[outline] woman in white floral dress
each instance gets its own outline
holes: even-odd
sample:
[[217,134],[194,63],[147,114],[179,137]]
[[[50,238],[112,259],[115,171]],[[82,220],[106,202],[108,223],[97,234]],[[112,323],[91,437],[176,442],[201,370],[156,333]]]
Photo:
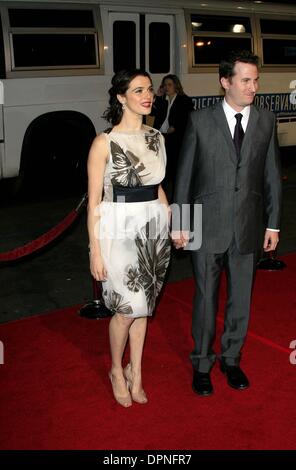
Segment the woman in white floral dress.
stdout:
[[[89,188],[88,224],[91,272],[95,279],[102,281],[103,294],[106,305],[114,314],[111,319],[109,329],[112,366],[109,374],[114,396],[118,403],[125,407],[131,406],[132,400],[143,404],[148,401],[142,386],[141,366],[143,349],[147,326],[147,316],[152,315],[157,297],[161,289],[170,257],[170,243],[168,235],[169,215],[168,201],[160,184],[165,175],[166,156],[163,138],[160,132],[143,124],[143,116],[150,113],[154,95],[150,76],[145,71],[120,71],[112,78],[112,86],[109,91],[109,107],[103,116],[114,126],[95,138],[89,153],[88,166]],[[130,348],[130,360],[124,370],[122,366],[123,355],[128,339]]]

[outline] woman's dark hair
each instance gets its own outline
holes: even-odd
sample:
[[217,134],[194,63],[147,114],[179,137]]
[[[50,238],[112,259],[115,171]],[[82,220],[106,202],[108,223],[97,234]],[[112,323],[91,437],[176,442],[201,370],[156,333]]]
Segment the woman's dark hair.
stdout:
[[120,123],[123,115],[122,104],[118,101],[117,95],[124,95],[128,89],[130,84],[132,80],[138,76],[148,77],[152,85],[151,76],[145,71],[140,69],[130,70],[131,71],[124,70],[117,72],[112,78],[111,83],[112,85],[108,92],[110,96],[109,101],[109,106],[104,112],[102,117],[112,124],[113,126]]
[[247,50],[238,50],[229,52],[227,56],[222,59],[219,66],[219,75],[220,79],[223,78],[230,78],[235,75],[234,68],[237,62],[241,62],[255,65],[255,66],[259,67],[259,57],[253,54]]
[[165,80],[169,79],[172,80],[175,86],[175,90],[178,95],[183,95],[185,94],[181,83],[180,80],[177,75],[171,74],[167,74],[169,75],[164,76],[161,83],[161,86],[165,86],[164,85]]

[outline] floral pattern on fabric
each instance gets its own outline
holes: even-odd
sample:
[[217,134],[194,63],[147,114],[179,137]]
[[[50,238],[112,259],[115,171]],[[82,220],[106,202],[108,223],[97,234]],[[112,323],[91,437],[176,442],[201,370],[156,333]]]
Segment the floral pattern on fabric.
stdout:
[[139,158],[130,151],[124,152],[122,148],[115,142],[111,141],[111,144],[110,144],[114,170],[111,174],[111,181],[113,185],[117,185],[133,187],[142,185],[142,180],[139,175],[145,168],[144,164],[140,162]]
[[158,155],[160,147],[160,136],[159,132],[156,132],[152,130],[149,131],[149,132],[145,134],[145,139],[147,146],[148,149],[153,151]]
[[137,187],[135,186],[160,185],[165,175],[166,155],[163,135],[156,130],[145,125],[142,130],[131,132],[124,132],[111,130],[106,136],[108,140],[110,151],[106,166],[104,178],[104,196],[101,206],[101,217],[99,226],[101,235],[100,244],[103,260],[107,273],[106,280],[102,282],[103,297],[107,307],[111,310],[132,318],[152,316],[157,297],[162,287],[170,256],[170,242],[168,234],[168,214],[158,198],[151,201],[121,203],[113,202],[114,186]]
[[107,306],[113,313],[130,314],[132,313],[132,309],[128,302],[124,302],[123,300],[123,296],[115,291],[114,290],[109,292],[105,291],[104,290],[103,294],[105,297],[105,302]]

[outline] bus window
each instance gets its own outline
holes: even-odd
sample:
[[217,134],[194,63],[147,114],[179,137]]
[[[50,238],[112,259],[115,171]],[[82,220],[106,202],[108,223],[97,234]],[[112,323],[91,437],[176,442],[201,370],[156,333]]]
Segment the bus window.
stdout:
[[296,22],[292,20],[286,20],[262,19],[260,20],[261,32],[263,34],[268,34],[295,35],[296,33]]
[[[232,50],[238,48],[238,44],[237,39],[225,37],[221,38],[208,36],[193,36],[194,62],[194,66],[197,66],[201,64],[218,64],[223,56],[227,50]],[[251,39],[245,38],[241,38],[239,42],[239,47],[243,49],[252,50],[252,46]]]
[[145,16],[145,66],[148,71],[153,74],[162,74],[175,73],[175,66],[178,61],[178,53],[175,48],[176,43],[175,30],[175,16],[169,14],[165,15],[156,13],[150,13]]
[[94,7],[86,9],[74,8],[65,9],[61,8],[8,8],[9,28],[8,32],[10,40],[11,54],[11,63],[7,67],[13,72],[27,71],[31,70],[33,75],[35,70],[49,70],[85,68],[99,69],[100,65],[98,48],[98,32],[96,27]]
[[109,24],[112,36],[109,40],[111,42],[113,63],[110,68],[115,72],[123,69],[144,68],[151,73],[173,73],[175,56],[174,55],[175,50],[174,39],[174,15],[166,15],[137,13],[115,12],[111,11],[109,15]]
[[251,33],[250,19],[246,17],[226,16],[208,16],[204,15],[192,14],[191,19],[192,31],[195,32],[205,31],[203,32],[228,33],[240,34],[243,33]]
[[279,19],[279,20],[261,18],[260,22],[262,41],[263,61],[264,65],[296,65],[296,21]]
[[202,15],[195,13],[189,16],[192,45],[192,69],[205,65],[216,65],[220,62],[221,58],[228,50],[237,49],[246,49],[253,50],[252,43],[251,21],[249,17],[245,17],[214,15]]
[[296,40],[291,40],[287,39],[287,40],[281,39],[283,40],[271,39],[265,39],[263,42],[263,52],[264,64],[273,64],[290,65],[290,64],[295,66],[296,62]]
[[149,71],[152,73],[168,73],[171,67],[170,60],[170,26],[168,23],[154,22],[149,23]]
[[136,23],[133,21],[126,21],[116,20],[113,24],[113,68],[115,73],[123,69],[135,69],[137,65],[136,54]]
[[13,34],[14,66],[17,68],[56,66],[75,66],[82,65],[95,66],[97,62],[96,53],[96,39],[95,34]]
[[11,27],[42,28],[94,28],[95,24],[94,25],[93,10],[73,10],[69,9],[65,10],[59,9],[33,9],[9,8],[8,11],[10,25]]

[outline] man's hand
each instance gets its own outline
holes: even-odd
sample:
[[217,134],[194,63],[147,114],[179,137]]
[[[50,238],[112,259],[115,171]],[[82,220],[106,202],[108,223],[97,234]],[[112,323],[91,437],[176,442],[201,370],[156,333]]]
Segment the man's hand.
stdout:
[[263,248],[265,252],[274,251],[279,241],[279,232],[267,230],[266,229],[265,234]]
[[174,245],[176,249],[184,248],[188,243],[189,241],[189,231],[172,231],[171,233],[171,237]]

